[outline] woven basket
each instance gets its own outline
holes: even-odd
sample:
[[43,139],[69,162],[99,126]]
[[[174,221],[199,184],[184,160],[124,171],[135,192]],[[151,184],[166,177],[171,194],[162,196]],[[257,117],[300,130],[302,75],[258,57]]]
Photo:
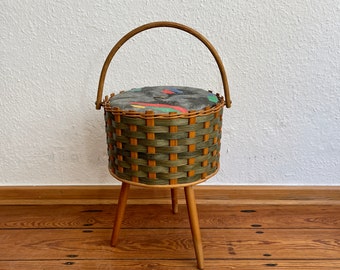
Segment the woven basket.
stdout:
[[[202,182],[217,173],[219,166],[221,131],[222,127],[222,117],[224,104],[229,108],[231,104],[226,73],[219,55],[209,41],[198,32],[184,25],[172,22],[155,22],[138,27],[121,38],[113,48],[107,57],[101,73],[96,104],[97,110],[104,106],[109,160],[109,171],[118,180],[132,184],[156,187],[172,187],[192,185]],[[166,27],[175,28],[186,32],[194,36],[204,43],[216,60],[221,74],[226,102],[221,95],[216,94],[218,101],[215,107],[207,107],[198,111],[190,111],[186,113],[169,113],[157,114],[152,111],[139,112],[123,110],[117,107],[111,107],[108,96],[102,101],[103,87],[107,70],[114,55],[125,42],[138,33],[155,27]]]

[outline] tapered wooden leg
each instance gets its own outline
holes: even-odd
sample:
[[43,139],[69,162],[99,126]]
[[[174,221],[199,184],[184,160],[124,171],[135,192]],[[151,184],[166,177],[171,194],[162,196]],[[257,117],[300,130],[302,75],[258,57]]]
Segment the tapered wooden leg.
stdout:
[[174,214],[178,213],[178,188],[172,188],[171,190],[172,206],[172,210]]
[[111,243],[112,246],[116,246],[118,239],[119,233],[123,219],[127,202],[129,187],[130,189],[130,184],[123,182],[121,187],[120,194],[117,207],[115,220],[114,223],[112,234]]
[[192,186],[188,186],[184,188],[185,190],[185,194],[188,212],[190,223],[192,235],[195,251],[197,262],[197,266],[199,269],[203,269],[204,267],[203,249],[201,236],[198,217],[197,208],[195,198],[194,191]]

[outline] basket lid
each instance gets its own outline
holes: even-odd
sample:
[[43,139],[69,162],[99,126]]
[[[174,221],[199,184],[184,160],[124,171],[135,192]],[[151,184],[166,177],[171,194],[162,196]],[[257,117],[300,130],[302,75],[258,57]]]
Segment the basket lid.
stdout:
[[197,111],[202,110],[207,107],[214,107],[219,101],[218,96],[209,91],[199,88],[175,86],[146,86],[148,87],[136,88],[127,91],[123,91],[120,93],[111,97],[109,101],[111,108],[117,107],[125,111],[133,110],[138,112],[153,111],[158,114],[173,112],[179,113],[186,113],[190,111]]

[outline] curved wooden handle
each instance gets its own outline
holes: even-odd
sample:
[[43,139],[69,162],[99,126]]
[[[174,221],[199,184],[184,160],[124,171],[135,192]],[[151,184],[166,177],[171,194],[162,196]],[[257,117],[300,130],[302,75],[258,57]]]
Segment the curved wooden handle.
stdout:
[[198,38],[201,42],[205,44],[210,51],[214,57],[219,69],[221,74],[226,101],[225,104],[227,108],[231,108],[231,103],[227,78],[225,70],[221,59],[216,50],[213,46],[205,37],[195,30],[182,24],[176,23],[174,22],[160,21],[146,24],[138,27],[128,33],[121,38],[112,49],[108,55],[105,61],[101,72],[98,89],[96,105],[96,108],[98,111],[101,107],[102,96],[103,92],[103,88],[107,70],[110,64],[112,59],[121,46],[128,40],[132,37],[141,32],[149,29],[161,27],[175,28],[186,32]]

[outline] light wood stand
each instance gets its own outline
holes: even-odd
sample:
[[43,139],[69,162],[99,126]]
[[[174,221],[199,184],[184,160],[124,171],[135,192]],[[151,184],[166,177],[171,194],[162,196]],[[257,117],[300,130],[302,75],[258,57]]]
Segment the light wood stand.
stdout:
[[[203,247],[202,242],[199,224],[198,214],[197,209],[193,185],[189,185],[184,187],[186,201],[192,236],[196,257],[197,261],[197,265],[198,269],[203,269],[204,267]],[[130,184],[123,182],[121,187],[115,219],[112,233],[111,244],[112,246],[116,246],[118,242],[119,233],[123,219],[127,203],[129,188],[130,190]],[[171,188],[172,210],[175,215],[178,211],[178,188]]]

